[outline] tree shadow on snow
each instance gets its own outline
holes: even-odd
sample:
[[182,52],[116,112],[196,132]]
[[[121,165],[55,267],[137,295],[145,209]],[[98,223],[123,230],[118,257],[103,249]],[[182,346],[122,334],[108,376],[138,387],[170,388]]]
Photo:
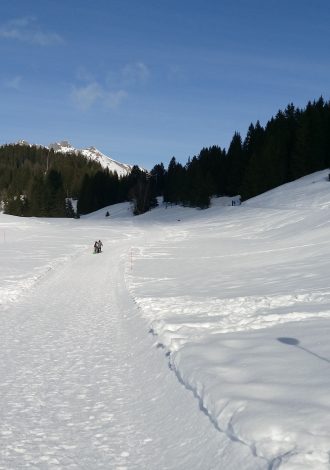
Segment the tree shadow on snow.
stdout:
[[282,343],[288,345],[293,346],[302,350],[318,358],[319,359],[327,362],[330,363],[330,360],[313,352],[306,348],[300,345],[300,341],[298,339],[290,337],[281,337],[277,338],[277,340]]

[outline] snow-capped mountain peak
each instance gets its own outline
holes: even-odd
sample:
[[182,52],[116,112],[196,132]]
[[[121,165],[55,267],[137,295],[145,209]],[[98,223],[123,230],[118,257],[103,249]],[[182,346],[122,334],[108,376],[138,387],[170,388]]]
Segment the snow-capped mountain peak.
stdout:
[[16,143],[19,145],[26,146],[30,146],[29,142],[28,142],[23,139],[21,140],[20,140]]
[[79,152],[87,158],[94,160],[101,164],[102,168],[107,168],[112,172],[116,171],[119,176],[125,175],[131,172],[132,166],[130,165],[121,163],[107,156],[94,147],[92,146],[85,149],[81,149]]
[[91,160],[97,161],[103,168],[108,168],[112,172],[117,172],[118,176],[124,176],[130,173],[132,166],[130,165],[121,163],[107,156],[93,146],[83,149],[78,149],[72,146],[70,142],[65,140],[59,142],[53,143],[49,145],[49,148],[54,150],[55,152],[80,154],[87,158]]
[[[71,143],[66,140],[61,141],[52,143],[47,146],[43,146],[37,145],[37,147],[43,147],[48,148],[60,153],[81,154],[86,158],[97,162],[104,168],[108,168],[112,172],[116,172],[119,177],[124,176],[130,173],[132,169],[132,165],[121,163],[104,154],[93,146],[84,149],[80,149],[73,147]],[[17,142],[18,145],[22,145],[31,146],[31,144],[25,140],[21,140]]]
[[65,140],[62,141],[49,144],[48,148],[51,149],[52,149],[56,152],[67,153],[76,153],[76,149],[67,141]]

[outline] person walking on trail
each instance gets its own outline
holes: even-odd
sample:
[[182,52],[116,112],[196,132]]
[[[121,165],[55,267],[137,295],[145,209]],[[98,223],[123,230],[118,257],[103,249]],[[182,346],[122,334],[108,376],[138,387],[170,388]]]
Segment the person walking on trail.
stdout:
[[99,252],[98,250],[99,254],[102,250],[103,243],[102,243],[100,239],[98,242],[98,246]]

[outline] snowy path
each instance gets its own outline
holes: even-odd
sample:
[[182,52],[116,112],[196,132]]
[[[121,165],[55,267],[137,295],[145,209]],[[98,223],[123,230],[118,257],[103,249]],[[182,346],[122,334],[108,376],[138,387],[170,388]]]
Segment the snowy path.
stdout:
[[0,420],[0,469],[110,469],[204,469],[266,469],[265,461],[253,457],[248,447],[231,441],[214,427],[207,416],[199,409],[197,400],[179,382],[167,366],[163,351],[157,350],[125,287],[124,270],[129,244],[122,241],[115,248],[95,256],[85,253],[51,273],[24,298],[0,317],[1,336],[0,357],[0,391],[1,397]]
[[[0,470],[37,469],[236,470],[328,470],[330,450],[330,385],[329,364],[330,304],[329,273],[330,269],[329,218],[330,197],[328,175],[326,171],[306,177],[260,196],[237,207],[228,206],[226,198],[215,199],[207,212],[177,207],[160,207],[138,218],[132,217],[127,203],[111,207],[111,218],[106,218],[103,209],[78,220],[50,219],[26,219],[0,214],[0,420]],[[94,257],[88,248],[95,237],[103,239],[105,252]],[[207,410],[210,420],[199,408],[199,403]],[[147,334],[150,327],[156,336]],[[157,349],[156,342],[166,347]]]

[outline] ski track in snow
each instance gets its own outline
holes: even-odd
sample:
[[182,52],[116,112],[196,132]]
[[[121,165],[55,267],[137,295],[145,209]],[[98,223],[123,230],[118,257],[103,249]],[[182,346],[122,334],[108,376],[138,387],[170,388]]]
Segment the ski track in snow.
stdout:
[[35,469],[67,469],[71,470],[112,469],[116,470],[145,469],[227,469],[248,468],[252,470],[265,468],[265,461],[254,458],[247,447],[237,452],[239,444],[231,442],[224,434],[217,431],[206,416],[200,411],[192,394],[182,387],[167,366],[163,353],[155,348],[151,338],[147,333],[147,325],[137,316],[136,309],[126,290],[124,280],[124,265],[128,263],[130,245],[119,249],[109,240],[108,251],[96,256],[87,253],[71,259],[48,274],[33,290],[11,306],[10,315],[1,315],[0,322],[2,336],[1,349],[0,470]]
[[[177,208],[161,208],[133,221],[127,218],[127,205],[110,208],[111,220],[104,221],[105,208],[77,222],[29,221],[1,215],[0,228],[3,232],[3,242],[0,248],[4,269],[0,276],[1,317],[0,376],[0,470],[67,468],[71,469],[266,470],[324,470],[329,468],[330,353],[329,342],[330,293],[328,278],[330,266],[329,224],[325,209],[330,208],[329,185],[322,172],[260,196],[239,207],[226,207],[227,201],[215,201],[215,206],[207,211]],[[101,255],[90,256],[93,237],[102,238],[105,252]],[[149,327],[155,336],[146,335]]]

